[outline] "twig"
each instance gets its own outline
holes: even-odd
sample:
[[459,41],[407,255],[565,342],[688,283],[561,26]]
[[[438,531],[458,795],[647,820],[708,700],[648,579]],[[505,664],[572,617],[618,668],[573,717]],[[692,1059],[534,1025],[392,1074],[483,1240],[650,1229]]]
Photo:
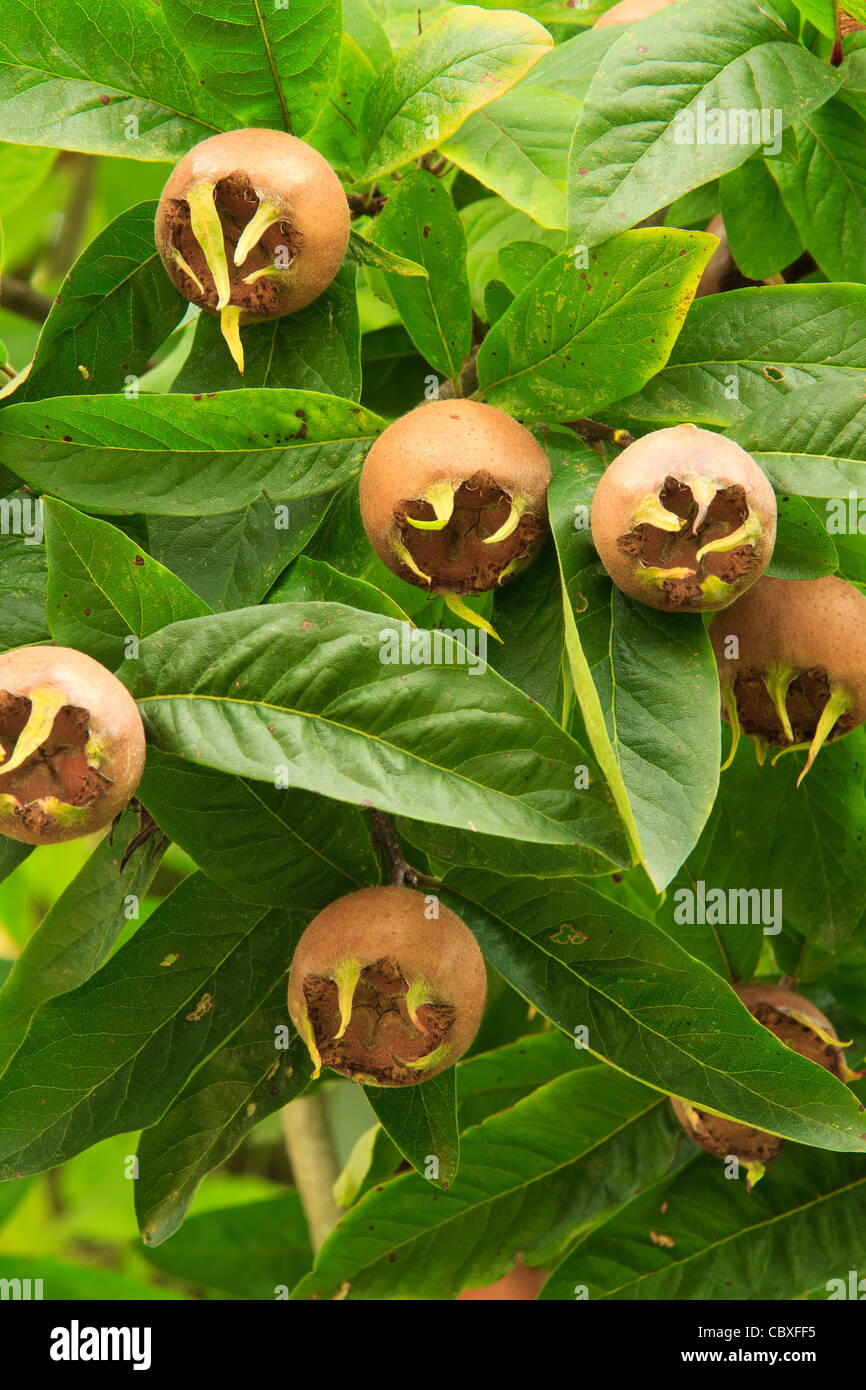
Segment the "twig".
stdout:
[[44,322],[51,308],[53,301],[51,297],[34,288],[26,282],[13,275],[4,274],[0,283],[0,305],[10,311],[40,324]]
[[405,859],[398,841],[391,818],[386,813],[373,809],[371,813],[371,840],[374,850],[383,852],[388,862],[390,884],[397,886],[422,887],[441,887],[439,880],[424,874],[415,868]]
[[307,1224],[314,1253],[318,1253],[326,1237],[336,1224],[341,1214],[333,1195],[333,1186],[339,1175],[333,1148],[326,1121],[320,1092],[295,1098],[280,1111],[287,1153]]
[[57,240],[50,252],[49,261],[50,272],[55,275],[65,275],[75,260],[80,247],[96,182],[97,161],[95,156],[83,154],[70,154],[66,158],[78,166],[72,188],[68,206],[61,223]]
[[570,428],[582,438],[591,443],[601,440],[613,443],[623,448],[634,442],[633,438],[627,430],[605,425],[587,418],[581,418],[563,422],[566,428]]

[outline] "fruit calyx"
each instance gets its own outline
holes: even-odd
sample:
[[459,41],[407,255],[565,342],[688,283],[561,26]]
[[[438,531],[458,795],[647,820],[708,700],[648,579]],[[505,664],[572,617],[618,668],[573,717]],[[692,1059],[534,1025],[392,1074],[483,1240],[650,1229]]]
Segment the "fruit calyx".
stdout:
[[722,714],[732,729],[731,749],[723,767],[731,764],[742,732],[754,741],[759,762],[763,763],[768,747],[780,748],[775,760],[784,753],[805,750],[808,754],[797,783],[799,787],[825,742],[841,738],[866,719],[866,598],[844,580],[832,576],[820,580],[790,581],[762,578],[751,590],[709,624],[709,633],[719,670]]
[[289,1011],[312,1057],[316,1077],[324,1065],[363,1085],[407,1086],[433,1076],[457,1060],[474,1038],[484,1006],[486,983],[483,959],[471,933],[457,916],[438,904],[438,918],[426,919],[427,897],[411,889],[394,887],[364,889],[337,900],[316,917],[300,939],[290,970]]
[[593,539],[606,570],[620,589],[647,605],[675,611],[699,611],[723,608],[756,580],[769,562],[775,540],[776,512],[774,493],[764,474],[739,446],[722,436],[689,424],[655,431],[633,442],[609,465],[596,488],[591,517]]
[[335,276],[349,241],[349,211],[344,192],[331,167],[311,146],[281,131],[254,129],[227,132],[199,143],[178,163],[163,191],[156,217],[156,243],[166,269],[180,292],[195,305],[220,315],[222,332],[241,374],[245,368],[239,325],[295,312],[316,298]]

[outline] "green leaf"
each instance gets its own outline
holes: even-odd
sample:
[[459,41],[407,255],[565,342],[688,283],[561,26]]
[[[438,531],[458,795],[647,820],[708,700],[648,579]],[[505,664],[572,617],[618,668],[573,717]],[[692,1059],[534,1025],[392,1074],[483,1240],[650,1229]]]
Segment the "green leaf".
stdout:
[[267,597],[266,603],[337,602],[349,607],[390,617],[402,621],[408,621],[407,616],[395,601],[367,581],[348,577],[325,562],[302,555],[285,571]]
[[308,1084],[313,1067],[306,1046],[296,1035],[282,1052],[275,1052],[276,1031],[286,1027],[286,985],[282,979],[263,1003],[223,1047],[196,1072],[165,1114],[142,1134],[138,1148],[139,1176],[135,1186],[136,1212],[145,1245],[154,1248],[178,1230],[201,1183],[208,1173],[225,1162],[257,1124],[301,1093]]
[[171,39],[161,9],[146,0],[114,0],[111,6],[57,5],[46,15],[36,0],[4,0],[3,30],[0,40],[0,120],[6,140],[143,159],[177,161],[194,143],[234,124],[226,107],[206,94],[188,61]]
[[0,882],[6,879],[32,852],[34,847],[3,836],[0,840]]
[[[507,93],[474,113],[440,148],[449,159],[545,227],[565,229],[567,223],[566,174],[570,142],[588,86],[604,54],[618,36],[613,27],[578,35],[544,54],[524,78]],[[563,14],[576,13],[564,7]]]
[[312,1256],[300,1199],[296,1191],[272,1198],[193,1215],[168,1244],[144,1252],[148,1261],[164,1274],[191,1284],[220,1290],[241,1298],[272,1301],[280,1289],[289,1289],[309,1267]]
[[770,167],[788,211],[802,240],[829,279],[863,283],[866,279],[866,119],[842,100],[833,100],[798,123],[796,128],[800,145],[800,161],[793,165],[774,161]]
[[762,159],[753,157],[725,175],[720,182],[721,210],[734,261],[745,277],[763,281],[796,261],[802,250],[802,241],[784,205],[780,192],[767,165]]
[[803,387],[774,406],[749,415],[738,424],[732,435],[755,459],[780,493],[796,493],[811,497],[847,498],[849,491],[860,492],[866,483],[866,428],[866,410],[861,373],[848,379]]
[[665,367],[636,394],[628,397],[610,411],[611,416],[630,417],[654,425],[676,424],[683,420],[718,429],[727,429],[752,411],[762,414],[777,407],[784,413],[790,405],[784,398],[816,383],[854,385],[866,368],[866,291],[858,285],[795,284],[735,290],[694,300]]
[[46,1299],[75,1302],[82,1301],[109,1301],[176,1300],[185,1297],[180,1292],[137,1280],[119,1272],[58,1259],[41,1253],[35,1257],[2,1252],[0,1256],[0,1279],[42,1280],[43,1295]]
[[424,265],[397,254],[393,251],[366,238],[353,229],[350,234],[348,254],[356,263],[380,269],[398,276],[413,277],[427,277],[429,273]]
[[116,527],[82,513],[50,497],[44,501],[46,552],[49,566],[48,611],[52,635],[59,644],[87,652],[113,671],[127,657],[126,644],[129,635],[141,638],[177,620],[204,615],[210,611],[206,604],[163,566],[140,551],[139,547]]
[[297,921],[294,901],[286,911],[268,910],[238,902],[198,874],[186,879],[99,972],[78,988],[43,1004],[0,1081],[0,1179],[50,1168],[106,1137],[146,1126],[158,1120],[198,1066],[223,1044],[270,993],[278,976],[287,974],[293,947],[308,919]]
[[[690,189],[716,178],[743,163],[759,146],[770,150],[778,130],[753,130],[750,113],[772,112],[781,129],[828,100],[841,84],[840,75],[792,39],[771,11],[741,0],[694,0],[678,7],[675,24],[664,9],[641,23],[639,45],[627,27],[602,61],[590,88],[575,132],[569,162],[569,224],[575,243],[591,246],[650,215]],[[724,140],[716,142],[713,124],[725,120]],[[734,118],[739,123],[733,132],[727,127]]]
[[428,274],[426,280],[406,279],[383,268],[388,290],[415,346],[436,371],[455,382],[471,346],[472,316],[466,268],[466,242],[462,224],[447,191],[435,176],[421,169],[408,172],[390,195],[373,228],[376,242],[387,250],[422,265]]
[[[350,181],[356,171],[362,164],[357,126],[358,114],[363,104],[364,97],[376,79],[376,65],[348,33],[344,33],[341,39],[339,57],[339,68],[336,82],[314,126],[306,134],[307,139],[346,181]],[[382,65],[390,59],[390,49],[385,38],[386,55],[381,59]]]
[[401,48],[381,73],[365,99],[361,120],[362,152],[368,157],[364,180],[372,180],[420,156],[454,133],[471,113],[504,93],[553,45],[549,34],[535,21],[517,11],[486,11],[474,5],[461,5],[447,11]]
[[459,1156],[459,1142],[457,1129],[455,1068],[451,1067],[441,1074],[413,1087],[392,1089],[368,1087],[365,1093],[380,1123],[400,1153],[424,1179],[443,1190],[452,1186],[458,1170]]
[[405,1295],[418,1299],[454,1298],[463,1288],[483,1286],[507,1273],[517,1257],[534,1266],[556,1258],[575,1236],[631,1197],[650,1174],[662,1175],[670,1163],[673,1125],[665,1107],[642,1086],[603,1067],[589,1067],[561,1076],[463,1135],[460,1174],[448,1191],[431,1193],[429,1184],[416,1174],[402,1176],[366,1196],[344,1216],[321,1249],[312,1272],[293,1293],[295,1299],[330,1297],[346,1283],[348,1299],[376,1300],[392,1293],[396,1276]]
[[[758,764],[753,743],[745,738],[732,766],[722,774],[719,796],[697,854],[688,862],[691,876],[726,891],[743,886],[781,893],[784,925],[805,938],[833,949],[856,928],[864,908],[858,886],[866,875],[866,853],[861,830],[866,814],[866,792],[863,775],[866,734],[861,728],[825,747],[800,788],[795,782],[806,755],[785,754],[774,768],[769,758],[762,769]],[[660,920],[679,938],[685,929],[674,924],[671,905]],[[725,947],[736,927],[720,931]],[[739,956],[732,960],[739,973],[746,974]],[[693,950],[689,939],[682,943]],[[756,953],[749,958],[755,967]]]
[[478,355],[480,391],[488,402],[523,418],[564,421],[585,415],[643,384],[665,364],[702,271],[713,249],[711,238],[700,233],[663,229],[646,229],[627,233],[588,253],[587,269],[579,269],[567,254],[551,259],[486,336]]
[[136,815],[128,810],[119,821],[112,837],[103,839],[82,868],[53,905],[16,960],[0,995],[0,1073],[18,1046],[32,1016],[41,1005],[82,985],[100,968],[130,920],[137,920],[140,906],[161,862],[162,852],[153,841],[134,852],[122,874],[119,866],[126,848],[139,827]]
[[470,926],[489,962],[526,998],[569,1035],[582,1026],[588,1030],[586,1046],[593,1055],[654,1088],[691,1101],[695,1105],[800,1142],[841,1151],[866,1151],[866,1135],[856,1096],[831,1074],[788,1048],[754,1020],[727,984],[656,925],[592,891],[578,880],[544,882],[457,871],[448,874],[444,885],[460,896],[446,898]]
[[536,842],[584,846],[585,863],[621,855],[622,839],[607,788],[590,763],[591,787],[575,795],[572,769],[588,755],[527,697],[493,673],[458,664],[408,668],[380,659],[387,647],[381,618],[334,604],[277,604],[176,624],[142,643],[136,671],[127,677],[155,747],[242,777],[306,788],[343,801],[370,804],[389,811],[471,829],[476,834],[507,835]]
[[480,199],[470,204],[462,210],[461,216],[467,236],[467,267],[473,306],[481,317],[485,318],[484,286],[500,274],[498,257],[500,249],[515,241],[534,241],[555,251],[563,250],[564,233],[539,227],[526,213],[511,208],[498,197]]
[[240,510],[210,517],[148,516],[149,548],[152,556],[183,580],[216,612],[258,604],[284,569],[314,536],[333,501],[333,494],[319,494],[283,505],[277,513],[272,502],[262,495]]
[[[296,313],[243,327],[245,368],[243,382],[245,388],[293,388],[358,400],[361,384],[360,353],[360,329],[355,285],[356,273],[353,265],[345,261],[334,280],[316,300]],[[198,392],[236,390],[239,384],[238,372],[221,332],[217,316],[202,312],[197,320],[192,348],[172,385],[172,392]]]
[[572,678],[594,752],[605,770],[640,857],[658,891],[668,883],[696,843],[717,794],[720,756],[718,676],[715,663],[700,615],[666,614],[629,600],[608,580],[595,553],[587,523],[593,494],[604,467],[596,452],[575,442],[554,452],[556,467],[549,494],[550,517],[563,575],[566,643]]
[[216,882],[243,901],[278,907],[284,904],[293,883],[303,883],[305,892],[325,892],[326,886],[337,881],[343,894],[378,880],[378,865],[370,844],[369,827],[360,808],[331,801],[296,788],[281,790],[228,774],[150,749],[138,796],[160,826]]
[[791,580],[808,580],[832,574],[839,568],[839,556],[824,523],[807,501],[801,497],[784,496],[777,498],[777,533],[771,561],[767,573],[773,577]]
[[265,5],[253,0],[238,4],[238,0],[162,0],[162,8],[177,51],[184,53],[208,94],[231,110],[238,126],[264,126],[274,129],[289,129],[298,137],[310,129],[323,105],[337,74],[341,20],[339,0],[293,0],[287,5]]
[[[583,1288],[591,1300],[796,1300],[822,1285],[826,1297],[831,1279],[840,1280],[847,1297],[850,1270],[858,1267],[863,1250],[866,1179],[861,1160],[799,1148],[786,1150],[751,1194],[743,1181],[726,1181],[723,1163],[704,1155],[672,1177],[658,1183],[586,1239],[554,1273],[540,1297],[574,1301],[576,1288]],[[671,1245],[652,1242],[650,1229],[672,1241]]]
[[109,395],[10,405],[3,413],[0,460],[34,487],[57,494],[70,503],[96,512],[147,511],[162,515],[215,515],[246,506],[264,490],[276,501],[298,500],[334,489],[358,470],[358,445],[380,434],[386,423],[350,401],[306,391],[235,390],[207,396],[144,395],[135,401]]
[[0,498],[0,522],[3,532],[0,547],[0,651],[10,650],[19,646],[42,643],[51,639],[46,614],[46,560],[43,545],[43,522],[41,501],[20,491]]
[[25,402],[46,397],[113,392],[134,381],[142,373],[149,359],[181,320],[187,306],[167,276],[154,246],[153,224],[157,204],[147,201],[119,215],[81,254],[67,275],[41,331],[32,369],[17,398]]

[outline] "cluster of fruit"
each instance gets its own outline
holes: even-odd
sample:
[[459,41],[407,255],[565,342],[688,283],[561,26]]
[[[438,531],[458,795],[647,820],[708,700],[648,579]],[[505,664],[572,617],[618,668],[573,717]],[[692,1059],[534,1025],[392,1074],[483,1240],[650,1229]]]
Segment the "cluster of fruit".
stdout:
[[[792,583],[764,576],[773,554],[777,519],[774,489],[754,460],[732,440],[688,423],[639,437],[610,462],[597,487],[589,523],[600,561],[618,589],[640,603],[672,613],[715,612],[709,630],[720,673],[723,716],[759,747],[808,748],[807,771],[824,741],[848,733],[866,718],[866,598],[838,577]],[[363,1084],[406,1086],[435,1075],[463,1055],[476,1035],[485,1001],[485,964],[471,931],[450,909],[414,889],[396,886],[363,889],[331,904],[307,927],[292,961],[289,1010],[318,1070],[324,1065]],[[390,571],[473,617],[461,598],[497,589],[530,563],[547,536],[548,458],[533,434],[510,416],[478,400],[428,401],[390,425],[369,450],[360,479],[361,516],[372,547]],[[277,131],[239,130],[205,140],[180,161],[161,195],[155,241],[170,278],[188,301],[219,316],[228,347],[243,372],[240,325],[295,312],[320,295],[339,270],[349,242],[349,209],[340,181],[319,154],[299,139]],[[91,658],[67,648],[30,647],[0,656],[0,832],[31,844],[55,843],[105,828],[134,795],[144,766],[144,730],[136,705],[119,681]],[[840,1046],[828,1021],[806,1001],[779,989],[752,985],[738,990],[746,1008],[791,1046],[844,1077]],[[740,1153],[752,1176],[777,1152],[778,1140],[675,1102],[681,1121],[696,1140],[715,1153]],[[644,0],[659,9],[669,0]]]

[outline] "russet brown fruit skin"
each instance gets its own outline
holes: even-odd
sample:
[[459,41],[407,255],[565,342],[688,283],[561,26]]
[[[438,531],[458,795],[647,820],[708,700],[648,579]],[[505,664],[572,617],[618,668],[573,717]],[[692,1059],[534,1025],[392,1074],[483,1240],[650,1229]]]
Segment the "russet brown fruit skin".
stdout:
[[[607,573],[624,593],[648,606],[671,611],[704,611],[727,606],[742,590],[754,583],[770,562],[776,535],[776,501],[770,481],[750,456],[732,440],[688,423],[652,432],[634,441],[607,467],[596,489],[591,512],[592,539]],[[647,582],[644,563],[639,554],[626,548],[635,530],[635,512],[643,499],[662,495],[668,479],[688,487],[690,480],[709,480],[718,491],[695,538],[688,522],[679,533],[660,533],[656,527],[641,527],[641,534],[655,536],[663,545],[676,544],[679,554],[653,561],[656,566],[690,568],[696,564],[695,556],[700,544],[720,539],[737,528],[737,500],[732,501],[727,515],[726,489],[739,489],[743,501],[760,523],[761,533],[755,544],[704,556],[694,579],[673,579],[660,584]],[[725,579],[726,594],[702,593],[699,583],[709,575]]]
[[[5,750],[3,763],[11,762],[17,738],[30,714],[29,694],[45,686],[58,691],[65,700],[46,741],[18,768],[5,775],[0,762],[0,833],[29,844],[53,844],[81,837],[105,827],[126,807],[142,776],[145,759],[145,736],[141,717],[133,697],[112,673],[84,653],[66,647],[34,646],[13,650],[0,656],[0,740]],[[59,807],[39,806],[39,801],[53,797],[62,803]],[[90,755],[84,749],[90,739]]]
[[[273,318],[298,311],[317,298],[333,280],[343,260],[349,240],[350,214],[345,192],[329,163],[307,143],[282,131],[255,128],[226,132],[201,141],[180,160],[166,183],[157,210],[155,232],[157,247],[170,278],[184,297],[207,310],[216,311],[217,297],[214,281],[191,230],[186,199],[189,189],[204,182],[216,185],[216,200],[223,222],[232,285],[230,303],[243,309],[245,320]],[[240,232],[256,211],[258,200],[273,204],[284,212],[284,220],[269,228],[239,267],[233,266],[233,254]],[[242,285],[243,277],[273,262],[275,247],[286,245],[293,257],[290,269],[278,280],[263,279],[251,286]],[[172,246],[179,249],[204,286],[204,295],[171,257]]]
[[[808,674],[820,702],[824,698],[818,687],[842,688],[852,696],[851,706],[840,717],[829,739],[841,737],[866,720],[866,598],[853,586],[837,576],[793,582],[765,576],[727,609],[712,619],[708,629],[723,688],[739,690],[740,726],[750,735],[760,734],[770,744],[783,747],[788,743],[767,696],[759,705],[759,678],[774,667],[791,668],[797,677]],[[815,729],[808,727],[817,707],[797,694],[795,685],[788,691],[787,704],[796,741],[808,741]],[[739,657],[729,659],[725,650],[730,636],[738,638]],[[751,687],[748,705],[743,702],[744,681]]]
[[[337,899],[316,916],[301,936],[291,964],[288,995],[289,1014],[302,1037],[308,1038],[310,1021],[323,1065],[364,1083],[395,1086],[416,1084],[451,1066],[470,1046],[478,1030],[486,1000],[486,973],[483,958],[474,937],[459,917],[439,902],[437,919],[426,917],[426,895],[403,886],[367,887]],[[338,1023],[335,980],[347,961],[357,961],[364,969],[353,999],[352,1019],[342,1039],[335,1039]],[[410,1019],[405,1006],[406,987],[421,981],[427,987],[417,1015],[427,1032],[420,1031]],[[444,1054],[428,1068],[409,1068],[405,1062],[421,1060],[444,1045]]]
[[592,27],[596,29],[613,25],[635,23],[655,13],[671,4],[674,0],[621,0],[597,20]]
[[503,1277],[489,1286],[465,1289],[458,1297],[457,1301],[524,1301],[537,1299],[538,1294],[547,1280],[549,1273],[546,1269],[518,1264]]
[[[430,576],[432,592],[477,593],[495,587],[509,561],[528,563],[547,535],[547,490],[551,475],[547,455],[528,430],[504,412],[482,403],[462,399],[426,402],[390,425],[370,448],[360,478],[361,515],[367,536],[383,563],[402,578],[422,589],[429,586],[394,554],[393,538],[400,534],[422,571]],[[484,513],[483,534],[492,536],[507,519],[510,509],[508,498],[519,496],[525,499],[525,512],[514,534],[487,547],[474,527],[462,546],[454,546],[455,528],[471,517],[462,504],[474,497],[491,500]],[[404,522],[407,515],[433,515],[432,508],[418,501],[427,488],[443,483],[458,491],[454,519],[444,531],[420,531]],[[467,486],[488,480],[485,490],[468,493]],[[506,500],[495,500],[499,490]]]
[[[832,1046],[791,1015],[798,1014],[834,1039],[837,1035],[829,1019],[810,1001],[785,988],[758,982],[734,985],[735,993],[753,1016],[783,1042],[801,1055],[810,1058],[843,1081],[846,1077],[843,1049]],[[735,1156],[745,1165],[768,1166],[779,1156],[785,1141],[779,1136],[698,1110],[691,1117],[682,1102],[672,1098],[672,1106],[683,1129],[695,1142],[718,1158]]]

